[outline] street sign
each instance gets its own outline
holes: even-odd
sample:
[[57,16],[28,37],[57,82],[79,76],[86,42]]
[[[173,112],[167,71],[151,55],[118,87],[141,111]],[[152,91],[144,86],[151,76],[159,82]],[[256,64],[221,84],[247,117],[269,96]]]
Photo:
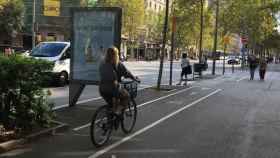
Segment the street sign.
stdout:
[[59,16],[60,14],[60,5],[61,1],[60,3],[61,0],[44,0],[44,4],[43,11],[44,16]]

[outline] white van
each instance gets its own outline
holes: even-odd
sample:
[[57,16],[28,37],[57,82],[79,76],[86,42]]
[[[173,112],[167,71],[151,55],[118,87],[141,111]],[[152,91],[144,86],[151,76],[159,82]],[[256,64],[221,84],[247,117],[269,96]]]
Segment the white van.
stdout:
[[33,48],[29,54],[30,57],[33,57],[37,59],[41,59],[53,62],[55,63],[54,67],[51,73],[52,77],[59,85],[63,86],[67,83],[69,79],[70,67],[70,42],[40,42],[34,49]]

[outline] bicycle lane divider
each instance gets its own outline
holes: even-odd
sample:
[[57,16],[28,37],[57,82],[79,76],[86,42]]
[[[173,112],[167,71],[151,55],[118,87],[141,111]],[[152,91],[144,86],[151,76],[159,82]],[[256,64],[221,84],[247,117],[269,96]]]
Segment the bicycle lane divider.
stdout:
[[92,155],[87,158],[96,158],[119,146],[124,143],[133,138],[147,131],[152,128],[169,119],[175,116],[185,110],[199,103],[216,94],[222,91],[222,89],[218,89],[213,92],[209,93],[209,94],[198,99],[190,103],[175,111],[165,116],[151,124],[137,131],[130,135],[125,137],[109,146],[104,148],[104,149],[98,151]]
[[[99,100],[103,98],[101,97],[94,97],[96,98],[92,98],[78,101],[77,103],[78,104],[76,105],[81,104],[89,102]],[[58,110],[64,108],[69,107],[69,104],[63,104],[65,105],[54,106],[56,107],[52,108],[54,110]],[[143,85],[143,87],[138,89],[138,91],[148,88],[153,87],[150,85]]]
[[[152,103],[162,100],[175,95],[182,93],[194,88],[198,88],[200,86],[192,86],[194,87],[190,87],[182,90],[177,91],[177,92],[166,95],[153,100],[148,101],[138,105],[137,104],[137,108],[139,108]],[[78,131],[85,128],[89,127],[91,123],[87,123],[87,124],[74,128],[71,130]]]

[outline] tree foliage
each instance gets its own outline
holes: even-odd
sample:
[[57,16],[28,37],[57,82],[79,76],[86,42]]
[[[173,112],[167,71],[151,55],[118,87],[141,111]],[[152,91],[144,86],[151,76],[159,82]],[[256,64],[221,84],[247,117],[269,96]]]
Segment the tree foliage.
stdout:
[[0,23],[1,33],[5,35],[12,36],[16,35],[22,28],[23,24],[23,17],[24,9],[24,5],[22,0],[0,0]]
[[[233,34],[248,37],[249,47],[253,49],[260,45],[265,48],[273,46],[268,44],[272,37],[275,37],[275,31],[277,27],[277,15],[280,10],[280,1],[270,0],[252,0],[248,1],[240,0],[219,0],[220,2],[219,27],[218,25],[219,33],[219,49],[221,49],[223,45],[222,44],[223,37],[226,35]],[[196,40],[199,34],[199,0],[177,0],[177,10],[176,14],[180,19],[178,26],[178,31],[177,40],[181,47],[187,47],[191,45],[196,45]],[[204,30],[203,34],[204,40],[204,49],[208,49],[214,46],[211,46],[213,36],[214,24],[215,20],[212,19],[216,16],[215,14],[216,0],[213,0],[210,6],[204,10],[205,19],[204,17]]]
[[147,39],[151,41],[160,41],[162,37],[161,34],[162,34],[162,30],[164,22],[164,12],[156,13],[152,11],[147,11],[145,14],[145,16],[144,23],[147,30]]
[[[196,0],[178,0],[175,6],[175,16],[176,16],[178,20],[177,21],[177,36],[176,40],[177,46],[184,48],[194,47],[197,48],[198,46],[200,34],[200,15],[201,5],[200,1]],[[204,7],[204,13],[203,11],[204,18],[203,33],[204,39],[203,37],[204,49],[210,50],[211,48],[212,38],[211,34],[212,34],[213,19],[213,15],[211,11]]]
[[220,19],[221,24],[220,27],[224,34],[229,33],[233,33],[241,35],[239,36],[244,36],[248,38],[250,47],[252,48],[259,44],[260,44],[270,36],[271,36],[276,28],[277,24],[277,20],[276,15],[277,11],[279,8],[279,3],[272,0],[251,0],[253,1],[234,0],[229,2],[225,0],[223,0],[224,2]]

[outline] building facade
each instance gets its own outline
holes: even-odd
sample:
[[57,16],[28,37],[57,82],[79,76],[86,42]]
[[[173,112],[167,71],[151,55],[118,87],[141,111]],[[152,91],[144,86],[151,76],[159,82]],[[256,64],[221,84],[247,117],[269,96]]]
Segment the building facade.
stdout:
[[[71,16],[70,7],[77,7],[81,5],[81,0],[36,0],[35,9],[35,22],[36,42],[47,41],[49,40],[66,41],[70,40],[70,32],[71,34],[70,25]],[[24,45],[31,48],[32,42],[32,32],[33,4],[34,0],[24,0],[25,8],[25,25],[23,34],[24,38]]]
[[[71,31],[70,25],[71,16],[70,7],[79,7],[99,2],[96,0],[36,0],[35,9],[35,21],[36,43],[43,41],[70,41]],[[129,53],[131,58],[138,59],[152,58],[154,59],[159,57],[160,47],[160,40],[151,40],[146,38],[145,26],[141,27],[143,34],[140,39],[137,39],[138,47],[133,50],[128,50],[127,46],[129,43],[123,34],[122,38],[124,43],[121,48],[121,53],[122,51],[125,56]],[[23,0],[25,7],[25,12],[24,21],[25,25],[23,31],[20,35],[18,39],[18,43],[27,49],[32,48],[32,33],[33,4],[34,0]],[[164,12],[165,8],[165,0],[143,0],[145,5],[145,14],[152,12],[152,18],[159,15],[159,13]]]

